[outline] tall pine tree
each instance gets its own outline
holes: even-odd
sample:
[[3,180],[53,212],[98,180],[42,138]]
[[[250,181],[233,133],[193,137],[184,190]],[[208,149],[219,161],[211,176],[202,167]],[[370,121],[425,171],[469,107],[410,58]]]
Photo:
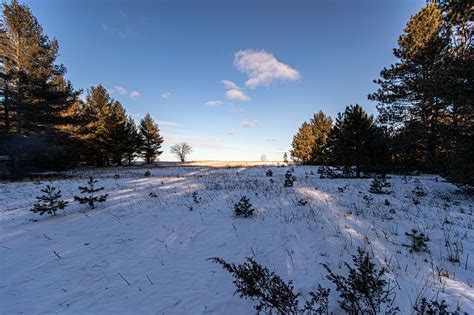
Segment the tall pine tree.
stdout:
[[356,170],[356,176],[360,177],[362,170],[369,171],[373,171],[380,170],[387,162],[387,148],[383,130],[374,124],[373,117],[368,115],[359,105],[346,107],[344,113],[339,113],[336,122],[329,135],[326,152],[330,162],[339,166],[350,167],[355,166]]
[[146,163],[149,164],[155,161],[158,156],[162,154],[163,151],[160,151],[161,145],[163,143],[163,139],[160,135],[158,126],[153,120],[150,114],[148,114],[140,121],[140,133],[142,137],[143,141],[142,149],[142,153]]
[[65,135],[61,133],[58,127],[65,123],[63,113],[72,105],[79,93],[74,92],[71,83],[63,78],[66,71],[64,66],[55,63],[58,53],[59,46],[56,40],[51,40],[44,34],[41,26],[28,7],[14,0],[9,4],[4,2],[2,9],[2,19],[0,23],[0,45],[1,51],[0,58],[2,87],[1,91],[2,100],[0,108],[3,138],[5,145],[4,150],[14,158],[16,171],[20,171],[28,166],[42,167],[46,164],[53,165],[59,165],[64,159],[60,147],[65,141]]

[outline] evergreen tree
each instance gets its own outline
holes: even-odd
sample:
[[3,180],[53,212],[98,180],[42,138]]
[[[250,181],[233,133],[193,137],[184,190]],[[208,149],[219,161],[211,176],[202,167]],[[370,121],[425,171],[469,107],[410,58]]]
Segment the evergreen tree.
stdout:
[[373,123],[373,117],[368,115],[359,105],[346,107],[344,114],[339,113],[335,124],[330,133],[327,146],[325,153],[333,164],[349,167],[355,166],[357,177],[360,177],[361,169],[370,170],[375,170],[382,165],[386,164],[386,157],[387,153],[386,142],[383,131]]
[[110,150],[108,150],[109,127],[108,123],[112,110],[112,101],[105,87],[99,84],[99,85],[91,87],[88,91],[82,110],[83,130],[85,146],[90,153],[89,155],[96,166],[103,166],[109,163],[108,155]]
[[154,162],[157,157],[163,153],[160,150],[162,142],[163,144],[163,139],[160,135],[158,126],[153,120],[149,113],[140,121],[140,133],[143,139],[142,152],[143,155],[147,164]]
[[30,211],[37,213],[38,211],[42,216],[46,212],[51,215],[55,216],[58,209],[63,209],[67,206],[68,202],[61,199],[61,191],[59,190],[56,191],[56,188],[48,185],[40,191],[44,193],[44,195],[37,197],[38,202],[34,204],[33,208]]
[[[2,141],[6,145],[2,148],[14,158],[16,171],[20,171],[27,167],[42,167],[41,162],[46,161],[51,165],[58,164],[64,159],[64,151],[60,147],[66,140],[67,135],[62,134],[59,127],[65,123],[63,112],[69,110],[76,98],[79,92],[74,92],[71,83],[64,79],[65,67],[55,63],[58,53],[59,46],[56,40],[51,40],[44,34],[41,26],[28,7],[14,0],[10,3],[3,3],[2,16],[0,23],[0,44],[1,52],[0,57],[2,86],[1,91],[0,116],[3,137]],[[49,151],[38,158],[37,153]]]
[[106,147],[109,154],[113,163],[120,166],[122,165],[122,159],[124,158],[126,151],[128,133],[129,132],[127,124],[128,123],[126,114],[125,110],[119,101],[114,101],[110,109],[110,113],[106,119],[107,130],[106,141]]
[[323,163],[324,156],[322,153],[326,144],[327,140],[332,124],[332,119],[321,111],[320,111],[311,118],[310,122],[304,122],[293,139],[292,146],[291,155],[305,164],[314,163]]
[[124,153],[125,159],[129,166],[141,153],[141,149],[143,146],[143,139],[140,133],[137,128],[136,124],[132,117],[128,116],[126,122],[125,126],[126,134],[123,140],[124,144]]
[[74,196],[74,200],[79,202],[81,204],[88,204],[91,209],[95,209],[95,203],[100,202],[105,202],[108,196],[108,194],[100,195],[96,195],[96,193],[102,190],[104,190],[104,187],[96,188],[96,184],[99,182],[91,177],[89,177],[89,181],[87,182],[87,186],[79,186],[80,192],[82,194],[88,194],[84,197],[76,196]]
[[312,162],[316,164],[321,164],[325,162],[323,152],[325,148],[330,131],[332,127],[332,121],[331,117],[327,116],[321,111],[317,112],[310,121],[313,132],[314,141],[312,153]]
[[296,134],[293,138],[292,145],[292,150],[290,150],[291,156],[295,159],[305,164],[309,163],[311,161],[313,154],[313,149],[315,141],[313,133],[313,128],[308,122],[304,122]]
[[288,156],[287,152],[284,152],[283,157],[283,162],[286,164],[288,164]]

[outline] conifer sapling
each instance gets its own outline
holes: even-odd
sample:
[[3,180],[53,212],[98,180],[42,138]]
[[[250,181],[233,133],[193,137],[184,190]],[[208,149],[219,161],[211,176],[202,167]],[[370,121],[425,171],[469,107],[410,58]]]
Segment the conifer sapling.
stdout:
[[104,189],[104,187],[96,188],[95,185],[96,185],[98,181],[89,176],[89,181],[87,182],[87,186],[80,186],[79,189],[81,190],[81,194],[89,194],[84,197],[76,196],[74,198],[75,201],[77,201],[82,204],[86,204],[87,203],[91,209],[95,209],[95,203],[98,202],[103,202],[107,200],[108,194],[102,195],[96,195],[94,194]]
[[56,188],[48,185],[40,191],[44,193],[44,195],[37,197],[38,201],[33,207],[30,211],[37,213],[38,211],[42,216],[46,212],[51,215],[55,216],[58,209],[63,209],[67,206],[68,202],[61,199],[61,191],[58,189],[56,192]]

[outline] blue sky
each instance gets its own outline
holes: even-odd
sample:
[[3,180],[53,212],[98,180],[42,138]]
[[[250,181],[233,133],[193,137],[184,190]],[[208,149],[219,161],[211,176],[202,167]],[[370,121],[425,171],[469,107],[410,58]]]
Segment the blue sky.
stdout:
[[113,98],[120,100],[130,114],[138,119],[148,112],[155,118],[165,139],[161,160],[176,160],[169,152],[169,146],[185,140],[194,147],[192,160],[258,160],[263,153],[271,160],[281,160],[283,152],[290,149],[292,137],[302,123],[320,109],[333,117],[348,105],[358,103],[371,113],[376,113],[375,104],[367,100],[367,94],[375,90],[372,80],[377,78],[380,70],[394,61],[392,50],[408,19],[426,3],[422,0],[371,0],[295,1],[243,0],[148,1],[76,0],[25,0],[50,37],[56,37],[60,45],[60,60],[68,69],[67,78],[71,80],[76,88],[86,91],[88,87],[101,83],[109,89]]

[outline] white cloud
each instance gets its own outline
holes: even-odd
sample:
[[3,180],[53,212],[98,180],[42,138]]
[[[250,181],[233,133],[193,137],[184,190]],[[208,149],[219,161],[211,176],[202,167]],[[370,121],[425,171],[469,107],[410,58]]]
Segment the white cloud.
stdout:
[[259,124],[259,122],[255,120],[245,120],[241,122],[241,126],[244,128],[253,128],[258,126]]
[[263,50],[259,51],[249,50],[242,50],[235,53],[234,65],[240,72],[247,74],[249,78],[245,83],[248,88],[253,89],[258,86],[267,86],[276,81],[294,81],[300,79],[300,73],[296,70],[285,64],[280,62],[270,53]]
[[238,134],[235,132],[225,132],[225,135],[228,136],[233,136]]
[[157,120],[156,123],[161,127],[166,127],[181,126],[181,124],[176,122],[161,120]]
[[231,89],[227,91],[226,91],[225,95],[226,99],[231,100],[235,100],[239,101],[246,102],[251,100],[251,98],[245,94],[242,90],[236,89]]
[[134,99],[139,96],[141,95],[138,91],[134,90],[130,93],[129,97],[130,96],[133,100]]
[[166,99],[170,97],[172,94],[168,92],[165,92],[161,94],[161,97]]
[[112,91],[115,92],[116,92],[122,95],[123,95],[127,94],[127,90],[124,87],[120,86],[115,86],[114,90]]
[[209,107],[213,107],[218,106],[224,104],[222,101],[218,100],[211,100],[205,103],[205,105]]
[[138,34],[131,25],[127,24],[122,25],[118,27],[112,26],[105,23],[101,25],[103,31],[107,32],[111,34],[119,37],[123,39],[130,37],[136,36]]
[[222,80],[221,83],[223,83],[226,89],[236,89],[240,90],[241,89],[238,85],[231,81],[227,80]]
[[277,140],[273,138],[269,138],[264,140],[267,142],[273,142],[277,141]]

